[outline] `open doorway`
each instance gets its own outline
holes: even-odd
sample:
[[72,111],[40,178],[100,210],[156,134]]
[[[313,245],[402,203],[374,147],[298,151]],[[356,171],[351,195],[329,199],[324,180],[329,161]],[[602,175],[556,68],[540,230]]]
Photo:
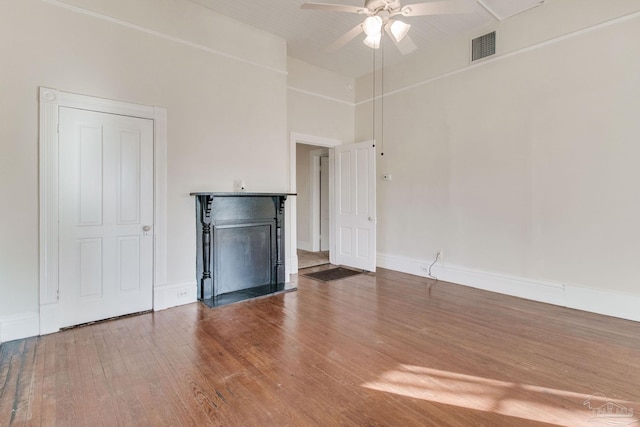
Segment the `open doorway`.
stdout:
[[296,201],[297,219],[296,223],[298,268],[302,269],[329,263],[331,242],[330,231],[330,214],[329,203],[330,199],[329,172],[329,148],[302,143],[298,143],[296,147],[296,180],[297,196]]
[[[290,274],[297,274],[299,267],[297,251],[300,244],[301,249],[312,247],[312,239],[297,238],[298,230],[298,206],[304,209],[310,203],[297,200],[305,197],[305,186],[298,187],[297,179],[306,175],[302,173],[298,174],[298,151],[305,150],[304,146],[313,146],[308,148],[308,152],[326,147],[329,154],[329,236],[329,260],[331,264],[353,267],[373,272],[376,268],[376,238],[375,149],[372,141],[343,145],[337,140],[294,133],[290,133],[290,185],[292,193],[297,193],[296,202],[288,205],[290,214],[289,255]],[[301,155],[302,161],[306,162],[307,156]],[[301,168],[307,167],[301,163]]]
[[[297,179],[298,159],[298,148],[304,150],[305,146],[309,146],[308,151],[322,149],[326,149],[329,154],[328,162],[329,172],[329,191],[328,195],[329,201],[329,262],[333,262],[335,244],[334,235],[335,231],[332,226],[333,220],[335,214],[333,204],[334,171],[333,166],[334,161],[333,156],[335,149],[343,143],[340,140],[313,135],[291,132],[289,136],[290,158],[289,180],[291,192],[298,194],[292,202],[287,204],[288,211],[289,227],[288,248],[292,249],[288,252],[289,260],[289,274],[296,274],[301,267],[298,261],[298,220],[298,203],[302,207],[303,202],[298,202],[298,198],[304,198],[306,193],[303,187],[302,191],[298,191]],[[310,165],[309,154],[299,156],[302,162],[306,163],[305,169],[310,170]],[[306,248],[312,248],[310,238],[308,238]],[[300,239],[303,245],[300,249],[305,250],[304,239]],[[307,197],[307,207],[309,203]],[[309,175],[307,172],[307,180]]]
[[[296,274],[301,267],[298,261],[298,220],[298,203],[302,207],[303,202],[297,203],[300,196],[304,199],[305,195],[304,187],[300,193],[297,186],[298,152],[298,148],[305,149],[305,146],[310,146],[308,151],[326,148],[329,154],[329,192],[328,196],[329,200],[329,262],[333,263],[335,254],[335,241],[334,237],[335,231],[332,225],[335,215],[333,204],[334,189],[334,168],[333,168],[335,148],[343,144],[340,140],[313,135],[291,132],[289,136],[290,157],[289,172],[290,192],[298,194],[292,201],[294,203],[287,203],[289,223],[289,228],[288,247],[292,249],[287,252],[289,257],[289,274]],[[309,154],[300,156],[306,164],[309,165]],[[305,250],[304,246],[300,249]],[[307,206],[309,202],[307,197]],[[307,165],[305,168],[310,169]],[[308,243],[311,243],[309,238]]]

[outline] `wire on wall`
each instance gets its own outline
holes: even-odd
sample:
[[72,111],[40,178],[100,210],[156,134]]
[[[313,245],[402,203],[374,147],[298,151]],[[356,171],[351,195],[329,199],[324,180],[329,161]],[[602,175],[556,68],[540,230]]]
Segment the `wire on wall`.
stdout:
[[438,283],[439,279],[435,276],[432,273],[432,268],[440,258],[440,252],[437,252],[436,256],[434,260],[430,265],[428,268],[428,277],[434,280],[436,282],[432,283],[434,284]]
[[428,288],[429,295],[431,295],[431,287],[439,282],[439,280],[436,276],[432,274],[432,268],[440,258],[441,256],[441,251],[438,251],[434,260],[429,266],[428,269],[428,277],[434,280],[432,283],[429,283]]

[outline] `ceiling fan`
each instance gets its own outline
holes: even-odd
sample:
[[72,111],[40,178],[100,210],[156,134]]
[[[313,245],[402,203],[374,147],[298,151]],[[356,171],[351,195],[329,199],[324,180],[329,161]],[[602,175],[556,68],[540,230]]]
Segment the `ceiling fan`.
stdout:
[[390,37],[402,54],[408,54],[415,50],[416,46],[407,34],[411,26],[396,17],[408,17],[472,12],[475,0],[448,0],[427,2],[402,6],[400,0],[365,0],[363,7],[348,5],[313,3],[305,3],[300,7],[304,9],[352,13],[368,16],[365,20],[349,31],[328,47],[327,51],[332,52],[337,50],[362,33],[366,33],[365,45],[375,49],[379,48],[383,29]]

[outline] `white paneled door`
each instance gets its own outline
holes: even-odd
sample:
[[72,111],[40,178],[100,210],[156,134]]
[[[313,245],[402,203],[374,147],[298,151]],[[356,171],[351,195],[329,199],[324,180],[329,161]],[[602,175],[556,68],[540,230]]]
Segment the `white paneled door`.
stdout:
[[375,149],[370,141],[361,143],[344,145],[335,147],[335,156],[336,246],[336,263],[369,271],[376,271],[376,203],[375,172]]
[[59,151],[59,283],[60,326],[64,327],[152,309],[153,241],[153,120],[60,107]]

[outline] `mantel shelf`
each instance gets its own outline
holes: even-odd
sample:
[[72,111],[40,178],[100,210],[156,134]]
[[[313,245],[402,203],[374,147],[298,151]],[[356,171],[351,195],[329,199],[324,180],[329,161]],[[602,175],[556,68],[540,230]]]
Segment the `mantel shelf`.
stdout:
[[263,197],[286,196],[296,196],[298,193],[272,193],[250,192],[194,192],[189,194],[192,196],[201,196],[224,197]]

